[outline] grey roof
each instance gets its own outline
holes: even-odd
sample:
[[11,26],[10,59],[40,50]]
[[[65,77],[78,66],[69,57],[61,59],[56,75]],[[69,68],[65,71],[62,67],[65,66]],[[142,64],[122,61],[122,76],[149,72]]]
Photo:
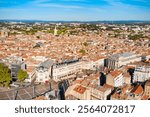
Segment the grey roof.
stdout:
[[134,53],[129,52],[125,52],[127,53],[115,54],[110,57],[112,59],[119,59],[121,57],[128,57],[134,55]]
[[43,62],[39,65],[45,68],[50,68],[54,63],[54,61],[52,60],[47,60]]
[[[1,92],[0,93],[0,100],[14,100],[16,97],[16,100],[29,100],[33,99],[33,98],[44,94],[49,91],[50,91],[49,85],[39,84],[34,86],[29,86],[17,88],[9,91]],[[35,89],[35,93],[33,89],[33,87]]]
[[63,62],[57,63],[54,64],[54,67],[58,67],[56,68],[61,67],[67,65],[73,64],[78,62],[82,60],[78,58],[79,59],[75,59],[65,60]]
[[120,54],[120,57],[128,57],[134,55],[134,53],[128,52]]

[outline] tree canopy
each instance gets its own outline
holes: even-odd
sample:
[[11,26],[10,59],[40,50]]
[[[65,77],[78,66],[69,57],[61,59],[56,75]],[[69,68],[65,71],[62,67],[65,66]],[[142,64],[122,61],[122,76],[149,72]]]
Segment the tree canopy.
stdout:
[[130,40],[138,40],[142,38],[143,38],[143,34],[137,34],[133,35],[130,35],[128,36]]
[[27,72],[21,69],[18,71],[18,80],[20,81],[24,81],[28,76]]
[[89,45],[87,44],[89,43],[85,42],[82,44],[86,47]]
[[79,51],[81,54],[86,54],[86,50],[82,49]]
[[0,63],[0,85],[3,86],[7,86],[8,87],[12,79],[11,77],[11,73],[9,68],[5,65],[2,63]]

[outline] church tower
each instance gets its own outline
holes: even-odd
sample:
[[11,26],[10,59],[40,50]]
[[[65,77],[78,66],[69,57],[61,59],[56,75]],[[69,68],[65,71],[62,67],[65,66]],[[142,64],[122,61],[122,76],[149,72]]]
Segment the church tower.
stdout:
[[58,30],[57,29],[55,25],[54,34],[55,36],[59,35],[57,34]]

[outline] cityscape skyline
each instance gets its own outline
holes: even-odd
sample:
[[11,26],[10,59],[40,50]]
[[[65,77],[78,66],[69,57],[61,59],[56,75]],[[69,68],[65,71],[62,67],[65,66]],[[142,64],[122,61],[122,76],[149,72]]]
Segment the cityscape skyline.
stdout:
[[[146,0],[66,0],[11,0],[0,0],[0,71],[0,100],[150,100],[150,14],[150,3]],[[128,109],[123,107],[119,104],[119,113],[123,113],[123,108],[128,111]]]
[[58,1],[50,0],[18,0],[12,1],[6,0],[4,1],[0,0],[0,12],[1,16],[0,18],[1,20],[6,19],[29,20],[44,20],[49,21],[51,20],[56,21],[60,20],[65,21],[87,21],[108,20],[150,20],[150,14],[149,16],[150,8],[150,3],[146,0],[127,0],[129,1],[121,0],[56,0]]

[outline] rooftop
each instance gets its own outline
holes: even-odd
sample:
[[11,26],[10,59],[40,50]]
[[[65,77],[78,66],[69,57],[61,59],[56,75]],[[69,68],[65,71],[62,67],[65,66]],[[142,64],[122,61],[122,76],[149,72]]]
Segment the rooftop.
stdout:
[[132,93],[136,94],[137,95],[142,94],[144,91],[141,85],[136,85],[131,92]]
[[109,73],[115,78],[121,74],[122,74],[122,71],[116,70],[112,71]]
[[80,86],[82,85],[78,85],[74,88],[74,92],[75,91],[81,94],[82,94],[86,91],[86,87]]
[[39,65],[41,66],[48,69],[49,68],[53,65],[54,61],[52,60],[47,60],[43,62]]
[[150,86],[150,80],[148,81],[147,81],[145,85],[148,86]]
[[136,54],[129,52],[124,52],[126,53],[115,54],[110,57],[113,59],[119,59],[121,57],[128,57]]

